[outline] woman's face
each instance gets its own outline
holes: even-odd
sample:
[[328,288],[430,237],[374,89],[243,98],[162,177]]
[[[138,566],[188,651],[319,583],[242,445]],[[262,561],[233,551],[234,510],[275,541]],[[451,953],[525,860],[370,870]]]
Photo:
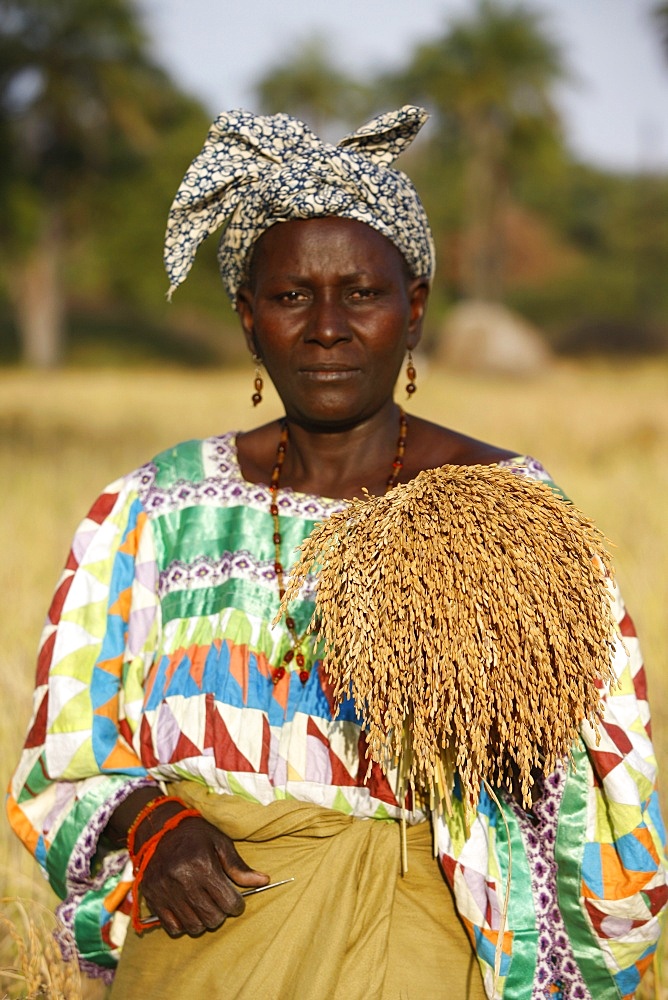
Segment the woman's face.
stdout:
[[408,348],[414,348],[419,339],[428,290],[425,280],[410,278],[403,256],[391,242],[371,227],[353,220],[329,217],[280,223],[263,234],[255,248],[248,287],[239,290],[238,309],[249,347],[260,356],[281,398],[289,418],[305,426],[327,429],[348,426],[370,418],[392,399],[394,386]]

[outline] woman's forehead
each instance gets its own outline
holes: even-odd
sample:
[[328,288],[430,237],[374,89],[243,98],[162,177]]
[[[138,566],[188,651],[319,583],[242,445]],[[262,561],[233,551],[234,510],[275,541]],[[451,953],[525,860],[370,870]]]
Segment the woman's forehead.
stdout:
[[401,252],[389,239],[372,227],[360,221],[334,216],[326,216],[301,220],[294,220],[278,223],[266,230],[255,244],[249,270],[251,279],[266,268],[283,270],[291,265],[325,264],[361,271],[366,266],[399,266],[408,274],[408,266]]

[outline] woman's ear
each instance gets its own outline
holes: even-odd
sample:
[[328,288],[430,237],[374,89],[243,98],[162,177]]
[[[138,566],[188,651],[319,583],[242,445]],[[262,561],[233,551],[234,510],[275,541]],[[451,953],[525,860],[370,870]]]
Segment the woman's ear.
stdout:
[[236,299],[236,307],[249,351],[253,355],[257,355],[257,347],[255,343],[254,333],[252,293],[247,286],[243,286],[238,289]]
[[407,347],[412,350],[416,347],[422,337],[424,315],[425,315],[429,293],[429,284],[425,278],[416,278],[411,281],[408,287],[410,311],[408,328]]

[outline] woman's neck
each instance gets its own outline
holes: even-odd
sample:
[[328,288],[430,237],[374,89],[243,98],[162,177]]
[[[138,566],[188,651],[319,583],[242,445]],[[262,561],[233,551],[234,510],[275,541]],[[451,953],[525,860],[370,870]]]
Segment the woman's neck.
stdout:
[[[288,419],[288,437],[286,454],[281,468],[280,485],[301,492],[341,499],[360,495],[363,487],[375,494],[383,493],[395,461],[400,433],[400,408],[391,402],[383,412],[348,429],[333,431],[309,428]],[[280,424],[274,422],[237,436],[237,453],[242,475],[251,482],[268,484],[275,464],[280,437]],[[410,449],[411,432],[409,419],[407,450]]]
[[[312,493],[335,498],[350,498],[361,495],[362,487],[377,495],[384,492],[396,458],[400,433],[400,408],[393,404],[391,410],[380,419],[373,418],[344,431],[328,432],[314,432],[288,420],[289,439],[281,476],[281,485],[301,492]],[[406,446],[410,448],[410,429]]]
[[[384,493],[397,451],[400,431],[400,408],[391,401],[382,413],[345,431],[314,431],[289,421],[289,437],[279,485],[298,491],[335,499],[349,499],[360,494],[364,486],[375,496]],[[450,464],[469,465],[478,464],[489,465],[513,457],[517,453],[490,445],[409,414],[405,450],[399,482],[407,482],[424,469]],[[280,438],[280,424],[274,421],[237,437],[237,454],[242,474],[248,482],[269,484]]]

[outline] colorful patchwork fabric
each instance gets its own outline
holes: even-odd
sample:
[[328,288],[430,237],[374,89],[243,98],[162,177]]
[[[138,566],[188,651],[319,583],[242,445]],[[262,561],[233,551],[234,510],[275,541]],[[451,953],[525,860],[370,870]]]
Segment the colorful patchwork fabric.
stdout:
[[[364,735],[350,703],[333,719],[331,692],[317,665],[318,649],[308,650],[313,669],[305,686],[291,671],[276,685],[270,674],[291,644],[285,625],[271,626],[278,607],[268,489],[244,481],[236,459],[235,434],[180,445],[105,490],[80,527],[48,616],[40,650],[33,719],[7,802],[11,824],[44,868],[61,899],[60,917],[74,932],[85,970],[110,979],[127,930],[131,873],[126,852],[109,851],[102,836],[107,821],[124,797],[143,784],[184,778],[260,803],[290,796],[372,820],[400,817],[393,777],[374,768],[368,778]],[[461,810],[437,828],[441,862],[479,958],[489,996],[511,853],[512,875],[500,983],[505,998],[631,996],[654,950],[666,896],[662,827],[655,794],[655,770],[641,660],[629,620],[618,600],[622,636],[615,658],[621,686],[605,694],[606,715],[601,742],[585,727],[574,771],[561,770],[547,780],[532,816],[500,795],[503,812],[484,794],[473,827],[465,832]],[[318,521],[342,506],[339,502],[285,490],[278,497],[285,561]],[[314,594],[311,580],[291,610],[300,632],[310,619]],[[539,463],[520,457],[506,464],[517,474],[549,479]],[[422,822],[426,816],[415,808],[408,822]]]

